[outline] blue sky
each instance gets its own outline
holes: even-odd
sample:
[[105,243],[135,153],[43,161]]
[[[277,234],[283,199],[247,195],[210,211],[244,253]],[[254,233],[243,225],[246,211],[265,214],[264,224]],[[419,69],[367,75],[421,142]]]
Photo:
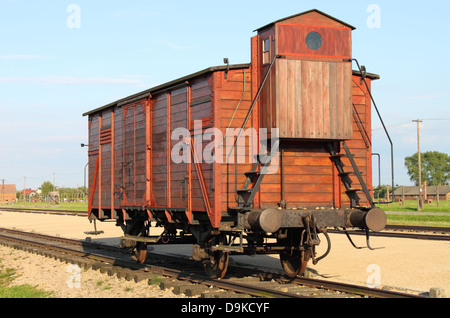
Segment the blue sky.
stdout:
[[[37,188],[45,181],[53,181],[54,172],[57,186],[82,186],[84,181],[84,167],[87,162],[87,148],[81,148],[80,143],[87,143],[87,119],[83,113],[123,97],[195,72],[211,66],[222,65],[225,56],[234,64],[250,62],[250,41],[255,29],[276,20],[315,8],[325,12],[356,27],[353,33],[353,56],[371,72],[381,75],[381,80],[374,83],[373,94],[395,146],[395,184],[411,185],[403,164],[404,158],[417,152],[417,131],[414,119],[424,119],[421,129],[422,151],[439,151],[450,154],[450,88],[448,55],[450,51],[449,22],[450,3],[446,1],[285,1],[174,1],[108,0],[86,1],[78,0],[64,1],[0,0],[0,178],[22,190],[25,181],[26,187]],[[379,122],[374,114],[373,150],[382,154],[382,184],[390,184],[390,149]],[[371,24],[374,11],[369,10],[373,3],[380,11],[378,24]],[[71,9],[71,3],[81,10],[79,14]],[[378,184],[377,176],[373,183]]]

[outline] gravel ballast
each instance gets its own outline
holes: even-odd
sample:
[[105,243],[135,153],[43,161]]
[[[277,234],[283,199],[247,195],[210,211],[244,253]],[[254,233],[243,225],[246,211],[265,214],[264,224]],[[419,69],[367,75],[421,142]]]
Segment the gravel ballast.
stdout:
[[10,268],[15,270],[15,278],[12,282],[12,286],[30,285],[44,291],[51,292],[53,297],[58,298],[179,298],[185,297],[182,295],[175,295],[169,290],[161,290],[158,285],[149,285],[147,279],[138,283],[114,276],[109,276],[97,270],[85,270],[74,265],[68,264],[49,258],[23,251],[10,248],[4,246],[0,246],[0,268]]

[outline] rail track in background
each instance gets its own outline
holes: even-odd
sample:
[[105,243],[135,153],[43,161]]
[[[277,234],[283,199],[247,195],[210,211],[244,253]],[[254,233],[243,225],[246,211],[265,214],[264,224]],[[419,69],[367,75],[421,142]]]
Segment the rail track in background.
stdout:
[[146,263],[141,265],[134,262],[130,259],[130,254],[122,249],[105,245],[39,234],[6,229],[0,229],[0,244],[20,249],[74,264],[86,269],[91,268],[106,273],[137,282],[147,279],[150,285],[155,279],[155,275],[164,276],[155,280],[161,280],[160,288],[173,288],[174,293],[183,294],[189,297],[200,298],[238,298],[242,297],[267,298],[427,298],[423,296],[395,291],[383,290],[348,284],[299,277],[295,279],[290,279],[280,273],[257,270],[239,266],[240,267],[229,266],[229,278],[218,280],[208,278],[199,264],[186,258],[150,253]]
[[0,207],[0,211],[22,213],[27,213],[48,214],[61,215],[74,216],[87,217],[89,212],[85,211],[63,210],[42,209],[32,208],[10,208]]
[[[372,232],[369,234],[372,236],[399,238],[417,239],[428,240],[450,241],[450,228],[442,227],[409,226],[392,225],[388,225],[384,231],[376,233]],[[55,210],[43,209],[5,208],[1,207],[0,211],[23,213],[35,213],[59,215],[87,217],[88,211]],[[352,230],[348,232],[352,235],[366,235],[365,231]],[[330,229],[328,233],[342,234],[342,231]]]

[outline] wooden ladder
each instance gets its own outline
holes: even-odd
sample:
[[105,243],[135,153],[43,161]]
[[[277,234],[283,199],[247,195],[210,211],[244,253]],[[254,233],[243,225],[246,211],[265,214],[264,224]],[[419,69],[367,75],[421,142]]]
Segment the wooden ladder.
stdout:
[[[346,193],[350,199],[351,203],[351,208],[361,208],[360,203],[360,198],[357,192],[363,192],[372,209],[375,207],[374,203],[366,184],[362,177],[362,175],[358,168],[354,159],[354,155],[350,151],[345,141],[343,141],[343,147],[345,151],[345,154],[337,154],[334,147],[333,143],[328,143],[328,146],[330,154],[330,158],[338,170],[339,176],[346,189]],[[351,164],[353,171],[345,171],[344,168],[345,166],[340,158],[347,157]],[[355,175],[360,183],[362,189],[357,189],[352,187],[352,180],[350,177],[351,175]]]
[[[236,191],[238,196],[238,205],[235,209],[240,209],[242,210],[249,209],[253,204],[256,194],[260,191],[260,186],[263,180],[265,175],[268,174],[271,163],[273,157],[267,156],[265,160],[261,160],[260,155],[256,156],[257,162],[253,166],[251,171],[244,173],[247,178],[243,188]],[[278,138],[272,147],[279,150],[279,144],[280,142]]]

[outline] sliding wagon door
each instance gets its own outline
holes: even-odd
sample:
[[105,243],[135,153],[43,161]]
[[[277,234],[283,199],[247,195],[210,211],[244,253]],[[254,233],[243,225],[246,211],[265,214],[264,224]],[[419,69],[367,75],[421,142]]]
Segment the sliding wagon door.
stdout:
[[135,206],[142,205],[145,199],[146,180],[145,179],[146,148],[145,111],[144,107],[145,103],[134,103],[126,106],[123,111],[123,155],[122,170],[124,194],[123,197],[123,205]]

